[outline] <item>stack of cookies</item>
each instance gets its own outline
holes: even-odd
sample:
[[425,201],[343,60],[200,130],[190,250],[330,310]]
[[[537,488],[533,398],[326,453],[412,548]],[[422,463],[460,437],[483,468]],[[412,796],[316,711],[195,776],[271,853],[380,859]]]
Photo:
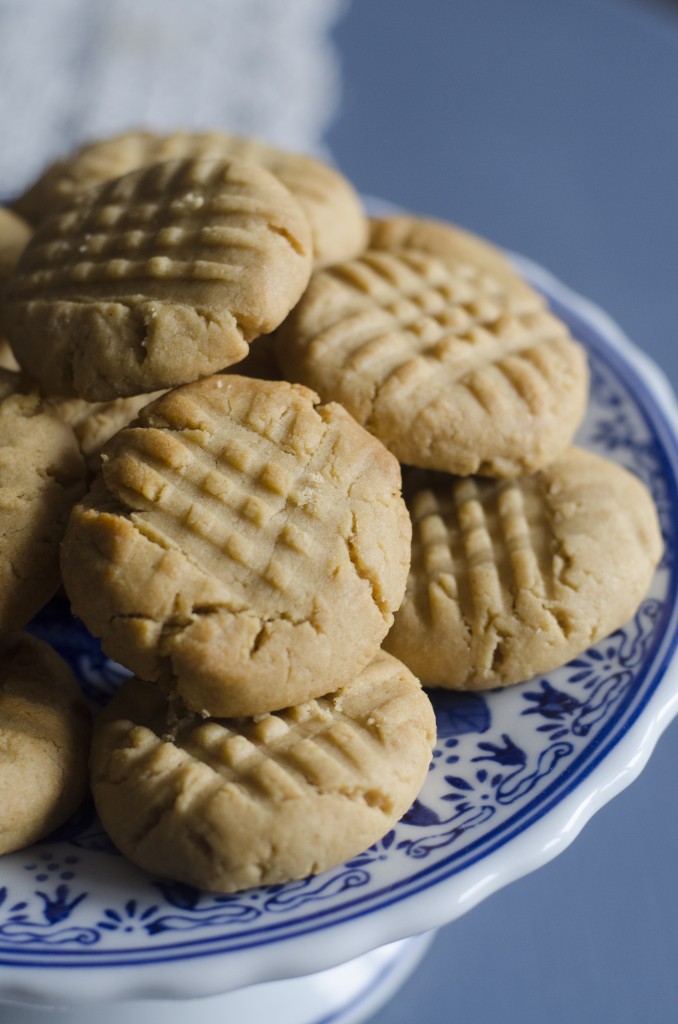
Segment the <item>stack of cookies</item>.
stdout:
[[[357,854],[387,832],[414,800],[427,772],[436,730],[432,707],[414,674],[380,647],[403,598],[410,561],[411,523],[401,493],[401,472],[396,458],[338,403],[326,403],[304,386],[253,377],[260,355],[247,358],[250,341],[279,327],[304,292],[315,267],[362,251],[368,226],[352,187],[328,167],[221,136],[161,139],[130,137],[111,146],[112,159],[144,166],[66,196],[61,175],[48,196],[50,176],[17,206],[39,223],[7,286],[2,322],[20,365],[59,414],[77,429],[89,467],[108,432],[88,493],[74,505],[62,545],[61,576],[74,610],[113,657],[134,673],[96,724],[91,756],[91,785],[102,821],[119,847],[142,867],[197,886],[222,892],[304,876]],[[39,194],[57,212],[43,220],[36,206]],[[79,180],[91,153],[63,174]]]
[[369,223],[350,183],[315,160],[221,133],[159,135],[136,133],[89,146],[52,166],[14,207],[36,230],[18,258],[9,256],[1,322],[21,371],[13,374],[14,391],[53,419],[88,469],[89,490],[73,492],[61,548],[61,577],[73,608],[110,656],[134,673],[95,723],[90,760],[91,785],[101,820],[120,849],[143,868],[202,888],[225,892],[302,877],[354,856],[386,833],[410,805],[425,779],[436,730],[431,704],[422,687],[485,689],[517,682],[561,664],[630,618],[648,587],[662,548],[655,510],[643,485],[617,466],[570,445],[587,406],[586,353],[494,247],[452,226],[403,215]]

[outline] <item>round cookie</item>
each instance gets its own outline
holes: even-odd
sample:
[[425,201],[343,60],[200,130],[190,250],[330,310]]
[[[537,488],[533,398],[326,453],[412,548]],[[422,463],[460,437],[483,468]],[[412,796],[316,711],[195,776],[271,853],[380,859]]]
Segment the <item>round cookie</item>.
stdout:
[[0,631],[24,627],[59,587],[59,547],[71,507],[83,495],[85,469],[73,431],[44,404],[35,393],[23,391],[19,375],[0,369]]
[[125,682],[95,727],[91,759],[92,790],[102,824],[123,854],[147,871],[211,891],[232,892],[253,886],[275,884],[321,872],[359,853],[386,834],[412,804],[426,777],[435,738],[435,720],[431,704],[413,675],[396,660],[381,651],[356,679],[325,697],[254,719],[212,720],[184,714],[177,718],[155,685],[134,679]]
[[312,256],[310,229],[298,202],[273,175],[257,166],[236,161],[181,160],[152,165],[76,195],[36,231],[8,283],[3,323],[17,360],[40,384],[45,394],[74,395],[96,402],[157,390],[204,377],[245,357],[250,340],[275,328],[297,301],[309,279]]
[[512,309],[519,311],[524,305],[529,311],[538,300],[537,294],[515,270],[500,249],[485,239],[448,222],[406,214],[374,219],[371,223],[369,248],[380,250],[415,249],[443,259],[455,266],[464,265],[479,272],[484,272],[502,285]]
[[0,637],[0,855],[20,849],[46,836],[63,823],[77,810],[87,790],[90,728],[89,712],[79,688],[67,664],[44,642],[24,633],[10,633]]
[[304,296],[276,334],[278,362],[285,377],[315,389],[324,401],[339,401],[403,463],[463,475],[513,476],[533,472],[551,462],[571,441],[585,411],[589,385],[585,350],[572,339],[564,323],[550,313],[539,296],[523,295],[519,304],[502,283],[471,264],[456,264],[413,248],[388,251],[371,249],[357,259],[314,274]]
[[642,482],[618,465],[582,449],[571,448],[551,466],[533,476],[515,480],[459,479],[414,470],[405,477],[406,498],[413,522],[412,564],[405,598],[383,646],[415,671],[424,685],[467,690],[489,689],[520,682],[561,665],[630,620],[647,592],[662,551],[662,539],[652,498]]
[[103,450],[103,476],[72,513],[62,548],[62,576],[74,611],[101,640],[105,651],[144,679],[160,680],[192,709],[212,715],[258,714],[300,702],[349,681],[375,654],[403,597],[410,556],[411,525],[400,491],[400,469],[395,459],[338,405],[319,406],[317,396],[301,386],[219,374],[172,391],[141,411],[135,425],[118,433]]
[[88,144],[71,155],[52,164],[25,194],[16,201],[15,208],[33,224],[38,223],[79,191],[143,166],[161,161],[186,158],[237,159],[257,164],[274,174],[299,201],[311,225],[315,265],[324,265],[352,258],[366,247],[368,224],[358,196],[350,182],[335,169],[312,157],[280,150],[258,140],[217,131],[207,132],[177,132],[167,135],[159,135],[149,132],[132,132]]

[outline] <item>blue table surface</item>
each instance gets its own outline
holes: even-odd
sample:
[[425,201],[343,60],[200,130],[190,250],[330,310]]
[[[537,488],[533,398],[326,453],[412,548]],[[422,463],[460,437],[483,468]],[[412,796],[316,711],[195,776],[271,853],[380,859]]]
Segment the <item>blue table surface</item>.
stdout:
[[[380,196],[413,211],[453,220],[543,264],[568,284],[603,307],[678,386],[678,3],[636,0],[415,0],[353,0],[335,31],[342,69],[342,103],[327,140],[335,159],[363,193]],[[613,1021],[617,1024],[676,1024],[678,1014],[678,720],[668,727],[640,778],[597,814],[565,853],[541,869],[506,888],[439,932],[420,968],[371,1024],[525,1022],[560,1024]]]

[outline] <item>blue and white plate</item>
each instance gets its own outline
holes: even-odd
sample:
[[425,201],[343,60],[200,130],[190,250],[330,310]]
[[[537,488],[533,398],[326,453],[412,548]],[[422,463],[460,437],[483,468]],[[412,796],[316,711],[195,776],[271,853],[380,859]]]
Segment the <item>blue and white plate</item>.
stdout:
[[[577,442],[627,466],[649,486],[658,507],[666,551],[649,593],[632,622],[561,669],[512,688],[483,695],[433,694],[440,734],[427,781],[419,799],[398,826],[364,854],[315,878],[228,896],[206,894],[144,874],[116,853],[89,806],[48,840],[0,861],[0,998],[39,1003],[71,1003],[150,996],[170,998],[217,994],[250,984],[322,970],[389,942],[446,924],[502,886],[544,863],[567,846],[593,813],[639,774],[660,734],[678,709],[677,637],[678,421],[674,397],[659,371],[628,342],[606,316],[528,261],[516,260],[524,274],[544,292],[591,354],[592,392],[589,414]],[[35,623],[35,631],[53,643],[72,663],[93,703],[103,703],[118,683],[122,672],[103,657],[96,643],[70,620],[65,604],[56,599]]]

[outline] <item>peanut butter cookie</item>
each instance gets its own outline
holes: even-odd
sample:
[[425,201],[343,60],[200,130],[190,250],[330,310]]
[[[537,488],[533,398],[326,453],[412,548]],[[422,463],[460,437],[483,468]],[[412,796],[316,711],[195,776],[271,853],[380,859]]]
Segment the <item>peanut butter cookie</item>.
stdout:
[[46,836],[65,821],[79,806],[87,790],[90,729],[89,712],[78,685],[65,662],[46,643],[25,633],[10,633],[0,637],[0,855],[20,849]]
[[316,697],[353,678],[376,653],[402,599],[410,558],[411,523],[400,493],[400,469],[395,459],[338,405],[319,406],[317,396],[303,387],[219,374],[172,391],[141,411],[135,425],[118,433],[103,449],[103,477],[73,511],[62,549],[63,580],[74,609],[111,655],[144,679],[159,680],[193,710],[211,715],[259,714]]
[[406,499],[412,516],[414,533],[412,561],[406,596],[384,646],[408,665],[426,685],[456,689],[487,689],[516,683],[558,667],[630,620],[648,590],[663,548],[653,500],[642,482],[618,465],[582,449],[572,448],[547,469],[532,476],[514,480],[458,479],[413,471],[406,475]]
[[361,852],[387,833],[413,802],[425,779],[435,738],[434,710],[414,676],[396,660],[381,651],[356,679],[324,697],[253,719],[203,719],[195,715],[176,716],[155,685],[135,679],[125,682],[97,724],[92,747],[91,770],[93,795],[104,827],[124,854],[144,869],[210,891],[231,892],[258,885],[275,884],[321,872]]
[[76,195],[35,232],[8,284],[4,326],[17,359],[48,394],[77,395],[89,401],[106,401],[185,383],[222,369],[247,355],[249,340],[276,327],[300,297],[310,276],[312,255],[310,229],[299,204],[278,179],[258,166],[235,161],[184,160],[155,164]]

